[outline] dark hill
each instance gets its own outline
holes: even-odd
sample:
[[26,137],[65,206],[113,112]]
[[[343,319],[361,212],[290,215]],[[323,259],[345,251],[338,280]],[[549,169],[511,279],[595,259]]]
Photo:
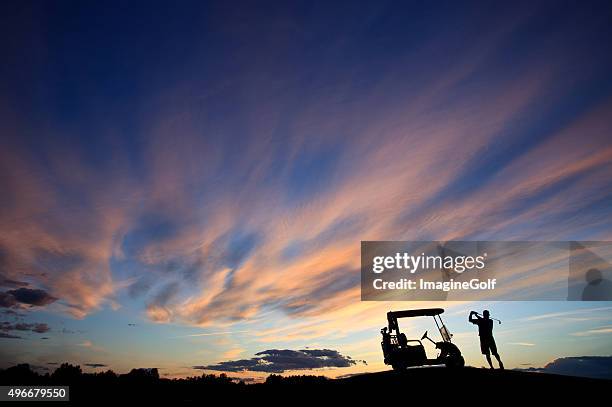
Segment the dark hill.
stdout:
[[[377,403],[406,404],[420,400],[435,406],[442,402],[466,402],[478,405],[487,404],[505,404],[511,401],[529,405],[539,401],[549,402],[553,400],[574,401],[603,400],[612,388],[612,380],[607,380],[539,373],[508,370],[502,371],[467,367],[462,369],[454,370],[443,367],[411,368],[403,372],[387,371],[357,375],[341,379],[331,380],[324,386],[306,386],[303,390],[298,386],[286,386],[287,393],[298,394],[302,397],[309,398],[315,395],[331,400],[342,400],[361,401],[378,399]],[[263,386],[263,394],[270,391]]]
[[117,375],[111,371],[93,374],[82,373],[80,367],[64,364],[52,374],[40,375],[31,371],[28,365],[20,365],[0,372],[0,385],[70,385],[70,400],[84,402],[92,401],[141,403],[154,401],[171,404],[178,401],[191,401],[199,404],[221,399],[223,403],[248,402],[261,402],[288,405],[309,403],[338,404],[356,403],[360,405],[367,401],[369,405],[388,404],[412,404],[418,400],[428,402],[434,407],[442,402],[473,402],[477,404],[505,404],[511,401],[531,405],[538,401],[549,402],[554,399],[586,401],[591,400],[603,400],[612,387],[612,381],[519,371],[504,371],[472,368],[452,369],[434,367],[410,369],[404,372],[385,371],[376,373],[361,374],[345,378],[332,380],[321,376],[299,376],[283,377],[276,375],[269,376],[265,383],[248,385],[237,383],[226,376],[205,375],[183,379],[160,379],[156,369],[135,369],[125,375]]
[[512,370],[496,370],[468,367],[457,370],[448,369],[443,367],[410,368],[404,372],[396,372],[391,370],[374,373],[360,374],[336,380],[354,386],[370,385],[387,386],[417,385],[427,387],[432,387],[434,383],[443,383],[447,386],[456,387],[461,387],[469,383],[481,386],[489,386],[506,385],[510,383],[515,383],[526,389],[535,388],[579,385],[595,388],[612,386],[612,381],[599,379],[550,374]]

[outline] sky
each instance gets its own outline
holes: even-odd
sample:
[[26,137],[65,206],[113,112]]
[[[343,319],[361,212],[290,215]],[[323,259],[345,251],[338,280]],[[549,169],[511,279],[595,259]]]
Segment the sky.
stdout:
[[[269,350],[337,351],[338,366],[307,372],[335,376],[383,369],[379,332],[388,310],[442,305],[450,330],[470,365],[482,366],[476,333],[466,320],[469,310],[487,308],[504,323],[495,327],[498,347],[507,367],[539,367],[559,357],[612,355],[612,302],[448,302],[444,303],[360,302],[360,240],[612,240],[612,52],[612,8],[605,2],[269,2],[147,2],[7,1],[0,6],[0,307],[0,368],[24,362],[45,370],[65,361],[81,364],[86,371],[157,366],[166,378],[200,374],[223,362],[249,359]],[[414,320],[404,325],[416,337],[433,326],[429,320]],[[262,378],[267,372],[238,371],[232,376]]]

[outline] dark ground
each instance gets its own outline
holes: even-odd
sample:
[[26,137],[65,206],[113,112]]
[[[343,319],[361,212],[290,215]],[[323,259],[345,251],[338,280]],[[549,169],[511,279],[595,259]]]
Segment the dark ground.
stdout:
[[422,400],[433,406],[438,406],[442,402],[473,402],[478,405],[487,404],[506,404],[511,401],[529,405],[539,402],[550,402],[554,399],[576,402],[603,400],[612,389],[612,381],[537,373],[466,368],[454,370],[436,367],[413,369],[402,372],[387,371],[353,376],[348,378],[333,380],[318,376],[296,376],[285,378],[275,375],[270,376],[265,383],[248,385],[236,383],[227,377],[208,375],[177,380],[161,379],[154,373],[135,370],[125,375],[117,375],[113,373],[83,374],[72,367],[64,369],[59,374],[39,375],[23,368],[19,369],[12,368],[0,372],[0,385],[70,385],[70,400],[78,402],[117,402],[126,401],[132,403],[153,402],[171,405],[175,402],[186,401],[202,404],[216,400],[226,403],[302,404],[306,403],[343,404],[356,402],[360,404],[408,404]]

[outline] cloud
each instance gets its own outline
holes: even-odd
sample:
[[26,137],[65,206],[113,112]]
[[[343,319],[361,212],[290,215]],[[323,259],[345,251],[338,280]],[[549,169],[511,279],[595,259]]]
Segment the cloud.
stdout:
[[347,356],[343,356],[337,350],[323,349],[283,350],[275,349],[255,353],[257,357],[248,359],[220,362],[214,365],[198,366],[193,366],[194,369],[223,371],[230,372],[248,371],[255,372],[280,373],[285,371],[302,370],[308,370],[333,367],[334,368],[350,367],[358,362]]
[[0,292],[0,307],[10,308],[18,304],[16,300],[13,296],[9,294],[4,292]]
[[23,287],[4,292],[0,292],[0,307],[7,308],[18,308],[39,307],[43,307],[56,301],[57,299],[44,290],[40,289],[33,289]]
[[579,357],[565,357],[556,359],[541,368],[529,368],[524,370],[530,371],[575,376],[580,376],[612,380],[612,356],[581,356]]
[[180,289],[179,282],[173,281],[168,283],[167,283],[159,289],[157,293],[147,305],[146,309],[148,317],[155,322],[168,322],[171,320],[173,312],[169,306],[172,300],[176,297]]
[[524,318],[520,319],[520,321],[529,322],[549,319],[554,318],[563,318],[581,314],[591,314],[602,311],[605,312],[612,310],[612,307],[607,307],[587,308],[574,310],[557,312],[541,314],[534,315]]
[[95,368],[107,367],[109,365],[98,363],[86,363],[83,365],[88,367]]
[[31,329],[33,332],[40,333],[44,333],[49,331],[50,330],[49,326],[45,323],[38,323],[34,325],[35,326]]
[[15,324],[14,328],[15,330],[28,331],[28,330],[33,332],[40,333],[44,333],[49,331],[50,330],[49,326],[45,323],[36,323],[32,324],[24,323],[17,323],[19,324]]
[[23,287],[14,290],[10,290],[4,293],[4,297],[3,304],[10,295],[14,300],[14,304],[18,303],[35,306],[43,306],[47,305],[56,301],[57,299],[44,290],[40,289],[32,289]]
[[19,336],[18,336],[10,334],[4,332],[0,332],[0,338],[17,339],[23,339]]
[[225,335],[230,334],[235,335],[233,334],[243,333],[247,333],[251,331],[245,330],[242,330],[238,331],[229,331],[213,332],[209,332],[196,334],[192,334],[175,337],[178,338],[195,337],[210,336]]
[[536,345],[534,343],[526,342],[510,342],[507,344],[511,345],[522,346],[528,347],[532,347]]
[[0,280],[0,286],[7,287],[27,287],[29,284],[26,282],[8,279],[5,278]]
[[596,328],[583,331],[575,332],[571,333],[572,336],[585,337],[583,336],[605,335],[612,334],[612,326],[608,325],[609,326],[603,326]]
[[0,322],[0,328],[3,332],[18,331],[29,331],[37,333],[45,333],[51,330],[47,323],[18,323]]

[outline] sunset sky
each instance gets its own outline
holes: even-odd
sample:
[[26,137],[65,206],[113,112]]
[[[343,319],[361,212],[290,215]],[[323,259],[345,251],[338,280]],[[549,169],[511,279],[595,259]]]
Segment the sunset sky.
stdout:
[[[255,357],[258,352],[274,349],[332,349],[357,361],[348,367],[305,372],[332,376],[384,369],[379,341],[387,310],[437,305],[446,308],[446,321],[469,365],[483,366],[475,328],[467,323],[468,310],[488,308],[504,324],[495,326],[497,343],[507,368],[536,367],[563,356],[612,355],[612,302],[389,303],[360,301],[360,240],[612,240],[612,8],[609,3],[533,2],[305,2],[131,2],[5,1],[0,10],[0,368],[23,362],[49,369],[64,361],[81,364],[86,371],[156,367],[166,376],[200,375],[199,367]],[[432,328],[431,321],[421,320],[404,324],[415,337]],[[263,377],[267,372],[230,372],[240,377]]]

